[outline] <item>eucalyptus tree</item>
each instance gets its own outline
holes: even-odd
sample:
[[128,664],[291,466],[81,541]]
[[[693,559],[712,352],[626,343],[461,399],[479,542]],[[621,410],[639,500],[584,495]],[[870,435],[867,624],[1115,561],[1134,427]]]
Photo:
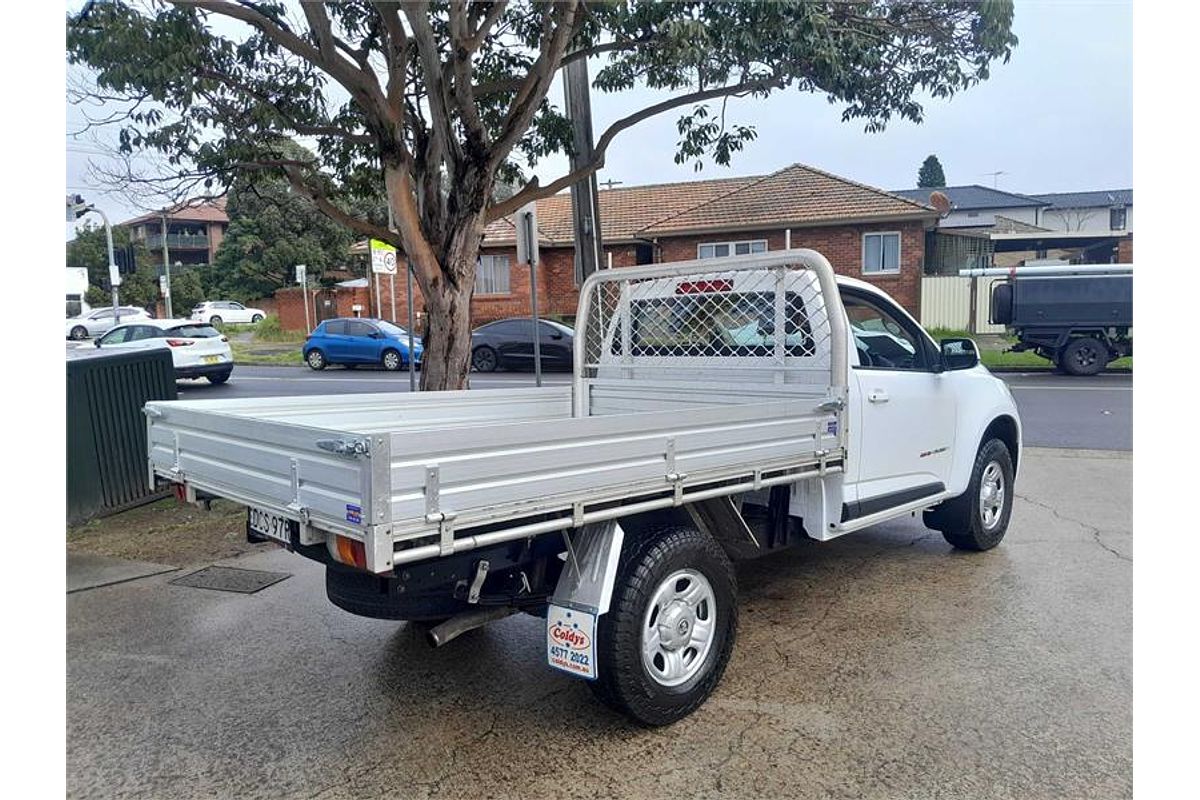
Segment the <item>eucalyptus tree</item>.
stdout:
[[[993,61],[1008,58],[1015,44],[1009,0],[970,2],[666,2],[366,2],[297,3],[207,0],[137,4],[120,0],[89,4],[68,18],[67,57],[90,68],[97,96],[125,100],[124,113],[112,116],[123,152],[157,154],[174,186],[216,191],[242,171],[271,170],[356,234],[390,241],[410,258],[428,310],[423,387],[460,388],[469,372],[470,298],[485,224],[534,200],[557,192],[601,168],[616,136],[645,120],[675,111],[679,116],[676,161],[725,163],[756,135],[752,127],[725,121],[726,97],[757,97],[785,90],[819,93],[842,107],[842,116],[878,131],[894,117],[921,121],[923,98],[944,99],[986,78]],[[635,93],[641,107],[600,130],[591,160],[546,183],[524,177],[546,155],[571,149],[571,126],[547,97],[560,68],[575,59],[594,59],[594,90]],[[346,198],[377,193],[384,186],[395,229],[349,212]],[[299,138],[314,143],[312,157],[290,157],[282,143]],[[503,199],[493,190],[499,181],[521,187]]]

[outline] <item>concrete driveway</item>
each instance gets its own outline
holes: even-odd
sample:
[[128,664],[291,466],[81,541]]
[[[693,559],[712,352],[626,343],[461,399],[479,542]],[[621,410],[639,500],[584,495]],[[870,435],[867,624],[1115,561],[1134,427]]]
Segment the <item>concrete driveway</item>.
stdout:
[[1000,548],[985,554],[957,553],[911,518],[740,567],[741,626],[733,660],[715,696],[698,713],[669,729],[640,730],[596,704],[584,684],[545,668],[541,621],[515,616],[433,651],[405,624],[359,619],[325,601],[321,567],[278,550],[236,559],[236,566],[290,572],[292,577],[250,596],[170,585],[175,572],[68,595],[68,793],[70,797],[403,798],[744,797],[899,798],[1128,797],[1131,793],[1131,463],[1126,453],[1032,450],[1025,455],[1010,534]]

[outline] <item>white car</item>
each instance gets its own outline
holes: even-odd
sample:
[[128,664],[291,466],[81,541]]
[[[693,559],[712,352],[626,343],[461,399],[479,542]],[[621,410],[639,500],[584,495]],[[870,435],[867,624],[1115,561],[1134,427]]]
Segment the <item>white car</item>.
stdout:
[[181,319],[162,320],[145,319],[129,324],[123,324],[114,328],[96,341],[96,347],[102,350],[118,352],[163,348],[170,349],[177,379],[206,377],[211,384],[222,384],[228,380],[233,370],[233,355],[227,338],[210,325]]
[[[66,318],[66,339],[79,340],[100,335],[112,329],[116,324],[113,307],[109,306],[92,310],[78,316]],[[120,307],[120,318],[122,323],[151,319],[145,309],[134,307]]]
[[239,303],[231,301],[205,301],[192,308],[190,320],[216,325],[227,323],[241,324],[259,322],[266,316],[266,312],[261,309],[246,307]]

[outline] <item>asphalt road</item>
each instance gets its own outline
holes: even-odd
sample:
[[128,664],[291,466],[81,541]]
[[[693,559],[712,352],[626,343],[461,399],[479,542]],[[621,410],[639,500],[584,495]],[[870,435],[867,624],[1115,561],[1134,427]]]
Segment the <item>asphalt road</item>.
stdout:
[[532,800],[586,797],[1107,798],[1131,796],[1131,460],[1127,454],[1034,450],[1024,454],[1008,538],[988,554],[961,554],[910,517],[826,543],[812,543],[739,567],[740,625],[733,659],[713,698],[694,715],[667,729],[640,730],[596,703],[583,683],[545,667],[543,622],[527,616],[512,617],[432,651],[408,624],[355,618],[326,602],[320,566],[268,546],[231,563],[239,567],[289,572],[292,576],[253,595],[244,595],[171,585],[172,573],[69,594],[67,598],[67,785],[70,798],[491,798]]
[[[1084,378],[1042,373],[1001,374],[1012,390],[1022,417],[1026,446],[1127,450],[1132,450],[1132,375],[1117,373]],[[214,387],[203,380],[178,382],[182,399],[192,399],[307,395],[311,394],[409,391],[408,373],[390,373],[376,370],[331,368],[319,373],[300,367],[264,367],[238,366],[228,384]],[[479,389],[535,385],[533,373],[497,373],[471,375],[471,387]],[[553,372],[544,374],[544,384],[567,385],[572,380],[569,373]]]

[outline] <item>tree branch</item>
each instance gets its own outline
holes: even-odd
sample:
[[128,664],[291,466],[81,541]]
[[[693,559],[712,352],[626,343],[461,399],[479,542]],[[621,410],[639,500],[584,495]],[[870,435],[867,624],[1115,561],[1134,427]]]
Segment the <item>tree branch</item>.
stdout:
[[770,87],[781,88],[785,82],[777,76],[695,92],[668,99],[616,121],[606,129],[595,146],[592,160],[573,171],[543,187],[535,180],[508,199],[492,206],[487,213],[487,222],[512,214],[526,203],[552,195],[591,175],[604,166],[607,149],[617,134],[649,118],[684,105],[722,97],[739,96]]

